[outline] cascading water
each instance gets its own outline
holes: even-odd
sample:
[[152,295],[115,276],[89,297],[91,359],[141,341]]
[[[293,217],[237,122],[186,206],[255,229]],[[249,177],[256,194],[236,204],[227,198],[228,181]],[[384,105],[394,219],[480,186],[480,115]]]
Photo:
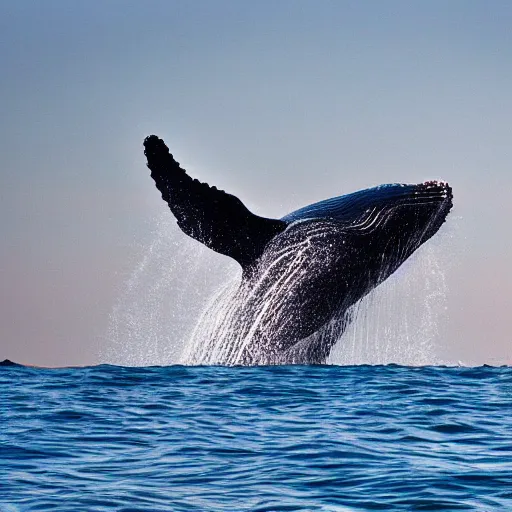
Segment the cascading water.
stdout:
[[386,364],[393,363],[412,366],[419,365],[431,365],[439,363],[435,345],[438,335],[438,326],[446,312],[447,285],[445,275],[445,266],[441,264],[442,259],[441,244],[432,242],[418,250],[416,254],[384,282],[355,305],[353,309],[354,320],[348,327],[331,353],[328,363],[340,365],[367,364]]
[[237,273],[237,264],[211,251],[183,234],[176,225],[174,219],[166,213],[153,222],[151,242],[145,250],[142,258],[125,284],[119,298],[112,311],[101,360],[114,364],[129,366],[169,365],[179,363],[183,349],[197,320],[207,301],[209,292],[218,287],[227,277]]
[[[120,300],[112,312],[109,333],[109,350],[102,358],[117,364],[132,365],[206,364],[242,364],[241,354],[244,343],[254,330],[254,319],[245,319],[236,296],[240,293],[241,272],[237,264],[210,251],[200,244],[181,234],[170,217],[165,216],[157,222],[153,240],[140,263],[128,281]],[[446,252],[446,240],[452,235],[444,233],[441,241],[430,242],[421,248],[397,272],[351,308],[349,312],[353,320],[342,335],[343,315],[335,318],[315,336],[327,336],[337,341],[327,362],[340,365],[393,363],[411,365],[435,364],[437,360],[435,346],[439,322],[446,313],[447,286],[444,273],[446,266],[443,256]],[[263,352],[260,364],[267,363]]]
[[[317,333],[298,345],[306,346],[314,337],[335,340],[333,349],[328,359],[329,364],[345,365],[358,364],[383,364],[424,365],[437,363],[435,341],[438,334],[438,323],[446,312],[447,285],[444,272],[446,267],[441,262],[440,245],[431,244],[422,248],[392,276],[356,304],[347,312],[338,315]],[[209,303],[195,329],[182,359],[185,364],[241,364],[243,348],[259,325],[251,318],[243,318],[236,306],[247,303],[247,298],[237,295],[239,279],[235,279],[217,293]],[[298,363],[304,362],[300,355],[300,350],[295,350],[296,356],[288,353],[286,359]],[[269,364],[266,350],[263,346],[257,364]],[[347,315],[351,320],[345,330]],[[273,301],[267,297],[269,305]]]

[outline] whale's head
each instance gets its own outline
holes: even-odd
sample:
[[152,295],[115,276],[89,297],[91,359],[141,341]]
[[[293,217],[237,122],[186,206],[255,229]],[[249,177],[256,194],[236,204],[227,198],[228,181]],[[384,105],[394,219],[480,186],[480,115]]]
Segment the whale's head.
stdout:
[[346,218],[343,222],[354,246],[361,259],[361,265],[369,277],[370,289],[390,275],[423,244],[435,235],[445,221],[452,207],[453,201],[453,190],[447,182],[430,181],[413,185],[387,185],[372,189],[358,198],[353,198],[354,202],[351,208],[351,219]]
[[385,185],[334,198],[310,205],[286,216],[282,220],[289,222],[308,219],[327,219],[337,221],[341,233],[352,254],[350,264],[352,277],[364,275],[371,288],[384,280],[400,266],[411,254],[436,233],[444,222],[452,207],[453,196],[452,189],[448,183],[439,181],[429,181],[418,184],[397,184]]
[[359,197],[353,197],[350,216],[344,219],[347,229],[370,244],[372,250],[380,254],[388,254],[390,258],[394,252],[397,258],[402,259],[402,253],[405,258],[435,234],[444,222],[452,207],[453,201],[452,189],[447,182],[430,181],[415,185],[386,185],[369,190]]

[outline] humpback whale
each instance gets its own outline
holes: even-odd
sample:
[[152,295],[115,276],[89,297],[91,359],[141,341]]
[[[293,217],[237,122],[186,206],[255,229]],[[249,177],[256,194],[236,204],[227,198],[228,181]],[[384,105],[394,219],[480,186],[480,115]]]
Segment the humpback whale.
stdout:
[[446,182],[430,181],[418,184],[388,184],[336,197],[306,206],[279,219],[261,217],[250,212],[239,198],[190,177],[170,153],[163,140],[151,134],[144,141],[145,154],[152,178],[183,232],[216,252],[230,257],[239,263],[242,269],[242,279],[221,322],[235,341],[218,353],[212,362],[224,364],[286,364],[290,363],[325,364],[333,346],[351,319],[351,307],[397,270],[407,258],[438,231],[451,209],[453,196],[451,187]]

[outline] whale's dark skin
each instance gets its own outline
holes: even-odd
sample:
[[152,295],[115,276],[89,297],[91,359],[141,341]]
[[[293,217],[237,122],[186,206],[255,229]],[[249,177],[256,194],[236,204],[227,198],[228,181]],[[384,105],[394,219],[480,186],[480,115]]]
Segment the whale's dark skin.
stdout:
[[[405,184],[385,185],[334,198],[307,206],[278,219],[260,217],[250,212],[237,197],[190,178],[175,160],[162,140],[151,134],[144,142],[147,164],[157,187],[170,208],[183,232],[215,251],[235,259],[244,270],[238,298],[246,322],[236,327],[246,341],[241,355],[234,363],[253,364],[262,362],[261,353],[266,354],[263,363],[325,363],[335,340],[324,336],[311,336],[330,323],[335,315],[340,318],[358,301],[389,276],[419,247],[438,231],[452,207],[452,189],[447,183],[433,181],[415,185]],[[250,337],[242,331],[252,325]]]

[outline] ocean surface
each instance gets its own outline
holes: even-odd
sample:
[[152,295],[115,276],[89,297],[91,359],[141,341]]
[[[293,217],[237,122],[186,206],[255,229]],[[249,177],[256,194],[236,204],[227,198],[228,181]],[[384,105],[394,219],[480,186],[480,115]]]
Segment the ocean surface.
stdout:
[[512,368],[466,368],[381,366],[170,367],[133,368],[109,366],[51,369],[14,366],[0,368],[0,511],[298,511],[447,510],[512,511]]

